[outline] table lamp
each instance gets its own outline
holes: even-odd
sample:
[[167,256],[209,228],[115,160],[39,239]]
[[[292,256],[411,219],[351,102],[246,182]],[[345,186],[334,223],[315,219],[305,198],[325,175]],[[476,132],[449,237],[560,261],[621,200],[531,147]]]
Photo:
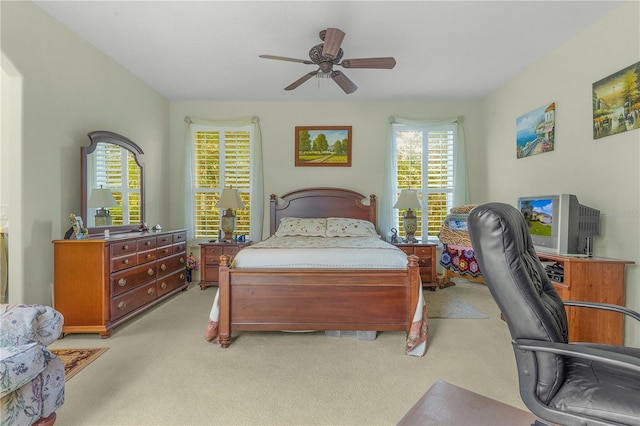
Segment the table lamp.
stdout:
[[117,207],[118,205],[112,194],[110,189],[101,187],[99,188],[94,188],[88,201],[88,207],[93,208],[98,208],[95,215],[95,227],[104,226],[108,226],[112,225],[112,218],[110,215],[108,208],[113,207]]
[[224,233],[223,241],[228,242],[233,241],[233,234],[235,227],[235,216],[232,209],[245,208],[245,206],[240,197],[238,190],[233,188],[224,188],[220,198],[214,207],[227,210],[221,219],[221,228]]
[[416,190],[412,189],[403,189],[398,200],[393,207],[399,209],[407,209],[407,210],[403,219],[404,228],[406,236],[405,241],[409,243],[418,242],[414,235],[417,230],[417,218],[414,214],[412,209],[421,209],[421,205]]

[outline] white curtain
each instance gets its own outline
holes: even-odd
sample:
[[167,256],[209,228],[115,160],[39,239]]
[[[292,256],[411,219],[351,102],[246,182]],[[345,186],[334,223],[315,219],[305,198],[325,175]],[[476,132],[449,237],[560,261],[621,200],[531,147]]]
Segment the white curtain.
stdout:
[[185,161],[184,186],[185,226],[187,230],[189,239],[194,239],[194,207],[193,203],[194,197],[193,166],[194,152],[191,137],[191,124],[217,127],[243,127],[253,125],[253,136],[251,141],[250,152],[251,171],[250,190],[251,209],[250,216],[250,241],[262,241],[262,236],[264,209],[264,195],[262,150],[261,135],[258,116],[227,120],[209,120],[191,117],[185,117]]
[[379,205],[379,232],[384,236],[392,228],[394,221],[392,207],[396,200],[393,180],[396,173],[396,149],[394,141],[394,124],[402,124],[413,126],[419,126],[424,128],[437,127],[444,125],[457,124],[457,135],[454,147],[454,177],[453,206],[468,204],[469,200],[465,142],[462,122],[463,116],[448,119],[434,120],[414,120],[390,116],[388,128],[386,161],[384,172],[384,185]]

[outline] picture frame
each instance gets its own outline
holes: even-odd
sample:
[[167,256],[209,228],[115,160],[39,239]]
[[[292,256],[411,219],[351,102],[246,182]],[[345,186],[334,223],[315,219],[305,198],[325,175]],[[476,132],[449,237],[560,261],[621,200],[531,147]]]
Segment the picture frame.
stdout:
[[516,118],[516,156],[518,159],[544,153],[554,151],[555,145],[555,113],[556,107],[555,102],[551,102]]
[[350,167],[352,160],[352,126],[295,126],[295,167]]
[[592,123],[594,140],[628,131],[640,129],[640,86],[640,61],[629,66],[592,84],[592,108],[593,112]]

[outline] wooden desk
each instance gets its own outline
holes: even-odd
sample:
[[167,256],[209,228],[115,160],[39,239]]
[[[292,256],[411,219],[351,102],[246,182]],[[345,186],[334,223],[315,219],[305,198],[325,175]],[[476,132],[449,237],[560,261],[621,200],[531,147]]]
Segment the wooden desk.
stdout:
[[424,425],[443,426],[447,425],[458,426],[472,425],[477,426],[494,426],[498,425],[523,426],[529,426],[534,423],[537,417],[531,413],[461,388],[443,381],[437,381],[404,416],[396,425],[403,426],[411,426]]
[[[564,282],[553,282],[555,288],[562,300],[587,301],[625,306],[625,266],[635,262],[629,261],[596,257],[585,257],[549,254],[538,252],[538,256],[542,262],[554,262],[562,266],[564,270]],[[566,307],[569,329],[569,342],[588,342],[619,345],[624,344],[624,315],[617,313],[584,308]]]

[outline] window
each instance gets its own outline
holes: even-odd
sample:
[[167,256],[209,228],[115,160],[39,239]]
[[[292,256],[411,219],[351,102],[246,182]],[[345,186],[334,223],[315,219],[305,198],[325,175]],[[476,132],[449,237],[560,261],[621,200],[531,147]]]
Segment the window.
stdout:
[[220,228],[220,221],[223,213],[220,209],[215,207],[224,188],[230,187],[237,188],[246,209],[236,209],[235,234],[249,235],[251,231],[251,204],[250,195],[252,170],[250,151],[253,134],[253,126],[246,126],[229,128],[199,125],[191,125],[191,141],[193,148],[193,213],[194,234],[195,238],[217,238]]
[[[441,226],[447,214],[453,205],[454,179],[454,149],[457,130],[456,124],[448,124],[436,127],[415,126],[403,124],[393,124],[393,140],[396,155],[395,164],[394,195],[396,200],[402,189],[416,189],[422,205],[422,210],[414,212],[418,218],[418,228],[415,234],[417,239],[436,241]],[[400,236],[404,237],[403,216],[405,211],[394,209],[393,218],[394,226],[399,232]]]
[[95,155],[91,156],[93,164],[88,165],[96,171],[90,175],[95,177],[95,182],[90,182],[90,188],[108,188],[119,205],[109,209],[113,225],[121,225],[141,223],[140,185],[141,169],[136,162],[134,154],[127,149],[115,144],[99,143],[94,151]]

